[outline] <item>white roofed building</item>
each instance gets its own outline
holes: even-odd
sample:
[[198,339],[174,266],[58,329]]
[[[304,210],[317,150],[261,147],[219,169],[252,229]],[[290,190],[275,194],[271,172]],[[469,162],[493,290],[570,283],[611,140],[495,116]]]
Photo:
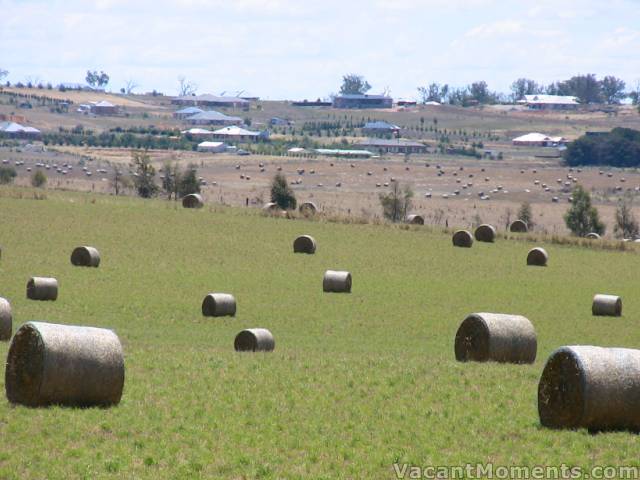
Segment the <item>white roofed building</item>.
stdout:
[[534,146],[547,147],[560,146],[566,144],[567,140],[563,137],[555,137],[549,136],[539,133],[529,133],[513,139],[512,142],[514,146]]
[[268,132],[264,132],[250,131],[237,126],[228,126],[213,132],[213,137],[220,140],[251,141],[256,141],[262,139],[268,139],[269,135]]
[[523,99],[517,103],[526,105],[529,109],[538,110],[566,110],[577,109],[580,105],[577,97],[571,96],[550,95],[544,94],[537,94],[533,95],[525,95]]
[[221,153],[226,151],[226,143],[222,142],[205,141],[198,144],[197,148],[199,152],[217,153]]

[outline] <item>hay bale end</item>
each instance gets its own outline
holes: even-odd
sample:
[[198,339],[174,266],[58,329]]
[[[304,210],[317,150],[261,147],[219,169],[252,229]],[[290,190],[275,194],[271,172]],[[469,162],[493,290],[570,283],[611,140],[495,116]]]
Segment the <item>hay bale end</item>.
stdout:
[[465,230],[459,230],[454,233],[452,238],[453,246],[470,248],[473,244],[473,236],[469,231]]
[[539,247],[535,247],[528,252],[527,259],[527,265],[532,266],[547,266],[548,260],[548,254],[544,248]]
[[12,332],[12,312],[10,303],[7,299],[0,297],[0,341],[10,340]]
[[197,193],[194,193],[186,195],[182,198],[182,206],[185,208],[202,208],[204,205],[204,201],[201,195]]
[[302,215],[307,216],[311,216],[316,214],[318,210],[317,206],[313,202],[307,201],[309,202],[303,202],[299,207],[299,211]]
[[344,271],[339,271],[327,270],[324,275],[323,280],[323,292],[347,293],[351,293],[352,283],[352,276],[350,272]]
[[603,294],[596,294],[593,299],[592,306],[592,314],[595,316],[621,316],[622,310],[622,300],[619,296]]
[[528,227],[527,223],[522,220],[518,219],[517,219],[510,224],[509,228],[510,232],[517,233],[524,233],[528,232]]
[[425,221],[423,216],[416,214],[411,214],[413,215],[408,215],[406,219],[406,223],[416,225],[424,225]]
[[490,243],[495,242],[496,236],[496,228],[488,224],[484,224],[477,227],[474,233],[475,239],[480,242],[486,242]]
[[27,298],[32,300],[55,301],[58,296],[58,282],[56,278],[38,277],[33,277],[29,279],[26,287],[27,293]]
[[294,253],[298,253],[315,254],[317,246],[316,242],[314,238],[308,235],[301,235],[296,238],[293,243],[293,247]]
[[222,316],[235,316],[237,307],[235,298],[233,295],[225,293],[211,293],[206,295],[202,303],[202,312],[203,316],[219,317]]
[[273,351],[275,347],[275,341],[273,335],[268,329],[260,328],[254,328],[252,329],[246,329],[237,334],[234,341],[234,350],[240,352],[257,352],[255,351],[269,352]]
[[72,253],[70,258],[72,265],[76,266],[93,267],[98,267],[100,263],[100,256],[99,252],[95,247],[87,246],[81,246],[75,248]]

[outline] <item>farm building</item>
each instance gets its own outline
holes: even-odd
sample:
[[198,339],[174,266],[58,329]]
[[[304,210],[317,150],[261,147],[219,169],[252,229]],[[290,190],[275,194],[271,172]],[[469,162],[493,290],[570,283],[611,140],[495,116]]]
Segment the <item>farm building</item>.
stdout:
[[553,137],[549,136],[539,133],[530,133],[513,139],[512,142],[514,146],[532,146],[549,147],[560,146],[566,144],[566,139],[563,137]]
[[235,126],[228,126],[213,132],[213,138],[221,140],[238,141],[254,141],[262,139],[268,139],[268,132],[263,132],[251,131]]
[[423,143],[400,139],[394,139],[390,140],[384,139],[374,139],[370,138],[360,141],[357,145],[367,150],[382,153],[418,154],[427,153],[427,147]]
[[32,127],[24,126],[20,124],[12,122],[0,122],[0,136],[9,138],[28,139],[36,139],[40,138],[41,134],[40,130]]
[[202,95],[196,95],[180,96],[172,98],[171,103],[176,105],[193,106],[217,107],[236,108],[248,108],[251,103],[247,100],[236,97],[219,96],[208,94],[204,94]]
[[197,148],[199,152],[218,153],[223,153],[226,149],[226,144],[223,142],[218,142],[206,141],[198,144]]
[[184,119],[192,116],[199,113],[201,113],[204,111],[202,109],[195,107],[186,107],[173,113],[173,117],[177,119]]
[[570,110],[577,109],[580,105],[576,97],[572,96],[546,95],[547,94],[538,94],[534,95],[525,95],[524,99],[517,102],[526,105],[529,109],[536,110]]
[[193,125],[239,125],[243,123],[243,121],[240,117],[228,116],[219,112],[211,110],[212,111],[202,111],[186,118],[187,122]]
[[194,137],[206,137],[211,136],[213,135],[213,131],[201,128],[191,128],[191,129],[180,132],[184,135],[190,135]]
[[362,131],[365,135],[378,136],[394,135],[398,136],[400,133],[400,127],[396,125],[389,123],[385,121],[375,121],[373,122],[367,122],[362,129]]
[[356,150],[334,149],[315,149],[314,151],[319,155],[340,157],[349,158],[370,158],[373,154],[366,150]]
[[387,96],[381,95],[353,94],[346,94],[344,95],[340,95],[335,97],[332,104],[334,108],[350,109],[353,108],[357,109],[374,108],[392,108],[393,104],[393,99]]
[[91,102],[91,112],[97,115],[115,115],[119,113],[119,107],[107,101],[102,101],[98,102]]

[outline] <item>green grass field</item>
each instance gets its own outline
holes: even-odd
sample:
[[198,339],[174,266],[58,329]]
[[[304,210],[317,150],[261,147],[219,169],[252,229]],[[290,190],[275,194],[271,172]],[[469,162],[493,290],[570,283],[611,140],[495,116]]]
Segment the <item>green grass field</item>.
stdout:
[[[27,408],[0,401],[0,479],[145,478],[315,478],[394,478],[393,462],[421,465],[458,465],[491,462],[497,465],[638,465],[638,436],[625,432],[590,434],[586,431],[554,431],[540,427],[537,411],[537,383],[546,358],[556,347],[569,344],[636,347],[640,344],[637,253],[546,245],[551,261],[547,268],[526,267],[525,258],[531,243],[502,240],[495,244],[475,244],[472,249],[452,248],[449,235],[418,228],[408,230],[383,226],[333,224],[271,218],[231,209],[184,210],[173,203],[54,192],[45,200],[33,200],[30,190],[0,190],[0,295],[12,301],[15,330],[29,319],[114,328],[124,345],[127,375],[122,403],[110,409]],[[454,333],[467,314],[482,311],[523,314],[534,323],[538,336],[538,358],[532,366],[455,362],[453,347]],[[238,354],[233,351],[234,334],[246,327],[269,327],[276,339],[276,350],[269,354]],[[236,319],[202,318],[202,297],[213,291],[234,293],[239,304]],[[58,277],[61,290],[57,302],[27,301],[24,286],[31,275]],[[590,310],[594,293],[616,293],[624,298],[623,318],[594,318]],[[353,272],[352,294],[323,294],[321,277],[327,268]],[[77,245],[95,245],[103,258],[99,269],[72,267],[68,256]],[[318,242],[317,255],[293,255],[291,244],[297,234],[312,234]],[[0,355],[7,356],[7,342],[0,344]]]

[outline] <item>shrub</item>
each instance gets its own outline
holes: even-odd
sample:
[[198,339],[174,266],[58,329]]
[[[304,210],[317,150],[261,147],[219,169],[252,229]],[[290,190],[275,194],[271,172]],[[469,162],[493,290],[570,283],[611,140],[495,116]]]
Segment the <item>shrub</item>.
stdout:
[[582,237],[592,232],[600,235],[604,234],[605,229],[605,225],[600,221],[597,209],[592,206],[590,194],[579,185],[574,190],[572,196],[573,198],[571,207],[567,212],[564,217],[566,225],[574,235]]
[[40,188],[45,186],[47,181],[47,177],[46,176],[41,170],[38,170],[32,174],[31,179],[31,183],[33,187]]
[[618,238],[636,238],[640,231],[640,227],[635,217],[632,212],[632,205],[633,197],[628,194],[619,200],[615,215],[616,223],[614,227],[614,235]]
[[406,218],[407,212],[411,209],[413,192],[408,185],[403,188],[398,181],[393,181],[391,184],[391,190],[386,194],[380,194],[379,198],[383,209],[383,213],[384,217],[393,222],[401,222]]
[[273,178],[271,186],[271,201],[277,204],[283,210],[295,209],[297,205],[297,201],[294,193],[287,183],[286,177],[282,174],[278,173]]
[[15,168],[10,166],[0,166],[0,184],[8,184],[12,183],[17,175]]

